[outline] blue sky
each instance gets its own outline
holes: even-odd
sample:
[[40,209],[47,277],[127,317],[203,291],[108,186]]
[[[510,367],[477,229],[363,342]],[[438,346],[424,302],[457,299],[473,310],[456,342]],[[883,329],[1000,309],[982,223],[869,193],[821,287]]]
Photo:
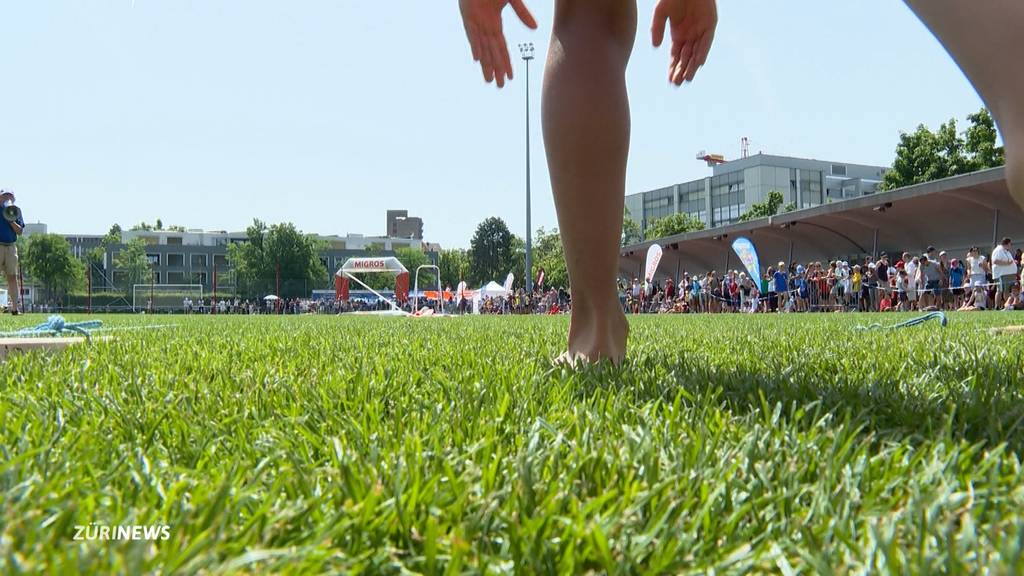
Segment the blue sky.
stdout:
[[[379,2],[364,0],[182,0],[32,1],[0,0],[0,186],[14,189],[28,221],[45,221],[53,233],[104,233],[114,221],[126,227],[145,219],[195,228],[241,230],[255,217],[271,222],[290,221],[309,232],[383,234],[386,209],[406,209],[424,218],[426,238],[448,247],[467,246],[476,224],[492,214],[504,218],[516,234],[524,234],[524,84],[520,60],[516,80],[502,91],[484,83],[470,56],[454,0]],[[981,107],[981,101],[941,47],[899,0],[754,2],[732,0],[719,3],[719,29],[708,63],[693,84],[677,89],[667,83],[667,52],[651,48],[648,31],[652,2],[640,0],[640,30],[628,76],[633,113],[632,148],[626,189],[631,193],[701,177],[710,171],[693,157],[701,149],[738,157],[741,137],[750,137],[751,151],[874,164],[890,164],[899,131],[963,116]],[[540,78],[553,4],[531,2],[542,29],[531,33],[505,14],[509,44],[532,40],[540,56],[532,67],[533,228],[556,226],[540,132]]]

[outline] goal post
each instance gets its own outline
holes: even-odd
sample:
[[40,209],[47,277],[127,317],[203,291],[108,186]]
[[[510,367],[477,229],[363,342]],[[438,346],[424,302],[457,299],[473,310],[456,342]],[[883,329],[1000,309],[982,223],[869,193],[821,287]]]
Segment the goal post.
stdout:
[[133,311],[147,311],[151,309],[155,311],[183,311],[186,299],[191,300],[196,307],[204,297],[202,284],[134,284],[132,290],[132,305]]

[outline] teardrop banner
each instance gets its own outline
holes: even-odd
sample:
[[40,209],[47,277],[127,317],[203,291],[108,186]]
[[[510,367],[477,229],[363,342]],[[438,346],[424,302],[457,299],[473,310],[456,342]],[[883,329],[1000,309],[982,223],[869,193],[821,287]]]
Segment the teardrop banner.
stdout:
[[761,277],[759,258],[755,247],[751,240],[745,237],[738,237],[732,244],[733,249],[743,264],[750,275],[755,281]]
[[644,281],[653,281],[663,254],[663,250],[661,246],[657,244],[653,244],[648,250],[645,269],[645,276]]

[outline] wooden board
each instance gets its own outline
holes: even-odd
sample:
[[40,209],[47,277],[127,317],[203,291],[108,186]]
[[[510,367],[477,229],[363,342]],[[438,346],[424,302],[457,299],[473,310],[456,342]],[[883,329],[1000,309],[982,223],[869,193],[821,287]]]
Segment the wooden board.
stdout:
[[989,329],[991,334],[1002,334],[1009,333],[1011,334],[1024,332],[1024,326],[1018,326],[1009,326],[993,328]]
[[[30,338],[0,338],[0,361],[5,360],[9,354],[20,352],[37,351],[60,351],[72,345],[86,342],[86,338],[82,337],[34,337]],[[106,337],[93,337],[93,341],[106,339]]]

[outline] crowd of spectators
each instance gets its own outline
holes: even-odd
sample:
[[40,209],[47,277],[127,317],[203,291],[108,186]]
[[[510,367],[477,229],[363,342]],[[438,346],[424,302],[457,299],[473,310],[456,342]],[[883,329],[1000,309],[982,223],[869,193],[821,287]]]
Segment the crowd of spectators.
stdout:
[[[570,311],[571,300],[568,292],[562,288],[534,289],[531,294],[521,288],[505,296],[483,296],[476,305],[470,296],[459,298],[449,289],[444,292],[452,296],[443,302],[430,298],[407,298],[399,302],[399,309],[412,313],[424,308],[449,314],[466,314],[473,313],[497,315],[520,314],[556,314]],[[385,311],[391,309],[390,303],[384,300],[362,297],[345,300],[335,299],[300,299],[262,300],[235,298],[183,300],[181,311],[186,314],[226,314],[230,315],[287,314],[335,314],[352,312]]]
[[[1022,252],[1006,237],[991,252],[972,247],[960,258],[930,246],[922,253],[881,254],[878,258],[867,257],[859,263],[840,260],[825,262],[779,262],[755,280],[742,270],[714,271],[692,274],[685,272],[678,278],[667,278],[620,280],[618,287],[620,300],[626,313],[843,312],[849,311],[1024,310],[1021,290],[1024,267]],[[449,314],[556,314],[571,311],[571,293],[563,288],[546,287],[527,292],[522,287],[507,295],[485,296],[479,299],[451,297],[442,302],[432,299],[407,299],[399,303],[402,310],[412,313],[425,308]],[[386,310],[391,307],[387,301],[356,298],[348,300],[317,299],[249,300],[226,298],[215,301],[185,299],[182,310],[187,314],[335,314],[358,311]]]
[[506,295],[482,296],[476,304],[470,296],[460,298],[450,290],[445,290],[453,296],[441,303],[433,299],[420,299],[417,304],[410,300],[403,304],[402,309],[414,313],[414,306],[424,307],[449,314],[468,314],[476,312],[489,315],[556,314],[567,312],[571,309],[571,298],[569,292],[562,288],[536,288],[530,292],[521,287]]
[[877,259],[868,257],[861,262],[836,261],[778,264],[768,268],[762,277],[753,279],[745,271],[732,270],[720,275],[717,271],[694,274],[684,273],[678,280],[673,278],[621,281],[619,285],[620,300],[628,313],[824,312],[861,311],[999,310],[1022,310],[1021,288],[1024,266],[1021,250],[1014,251],[1011,239],[1005,238],[988,254],[973,246],[961,259],[929,246],[921,255],[908,252],[893,256],[883,253]]
[[186,297],[182,303],[182,312],[186,314],[218,314],[241,315],[279,314],[338,313],[358,308],[370,309],[369,305],[364,305],[360,303],[312,299],[302,299],[298,298],[262,301],[249,299],[232,298],[208,299],[200,298],[196,300]]

